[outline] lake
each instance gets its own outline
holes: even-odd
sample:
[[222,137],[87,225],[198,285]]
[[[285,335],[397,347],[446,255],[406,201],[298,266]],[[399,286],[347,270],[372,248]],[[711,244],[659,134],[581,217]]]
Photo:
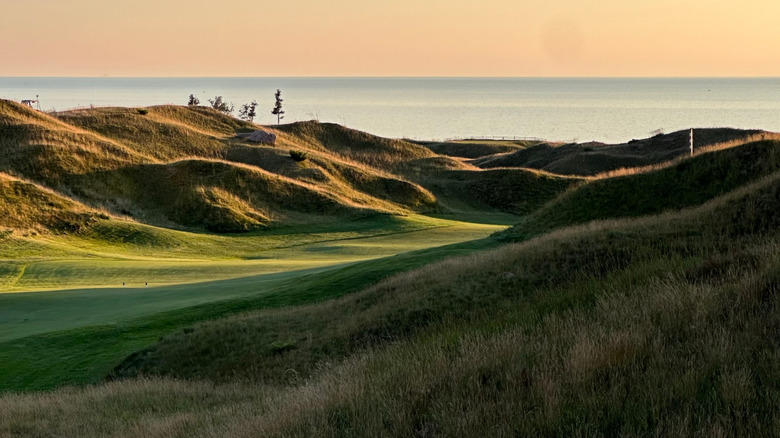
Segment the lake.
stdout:
[[204,103],[218,95],[238,107],[253,100],[258,102],[258,124],[275,124],[277,118],[271,114],[276,89],[282,89],[286,122],[315,119],[325,122],[334,122],[382,136],[421,139],[439,139],[502,136],[543,138],[551,140],[620,142],[647,137],[659,131],[666,132],[689,128],[726,127],[780,131],[780,78],[88,78],[0,77],[0,97],[14,100],[33,99],[38,95],[43,110],[62,110],[91,106],[144,106],[164,104],[186,104],[189,95],[194,94]]

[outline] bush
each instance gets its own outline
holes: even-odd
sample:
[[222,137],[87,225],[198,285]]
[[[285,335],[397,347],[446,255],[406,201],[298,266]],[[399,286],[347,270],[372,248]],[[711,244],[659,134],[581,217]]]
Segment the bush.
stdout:
[[289,151],[291,158],[297,162],[301,162],[307,159],[309,153],[302,151],[295,150],[291,150]]
[[141,108],[137,109],[138,114],[142,115],[146,115],[148,114],[148,110],[146,109]]
[[222,96],[216,96],[214,100],[210,99],[208,100],[212,108],[216,110],[225,114],[231,114],[234,109],[233,103],[229,104],[223,101]]

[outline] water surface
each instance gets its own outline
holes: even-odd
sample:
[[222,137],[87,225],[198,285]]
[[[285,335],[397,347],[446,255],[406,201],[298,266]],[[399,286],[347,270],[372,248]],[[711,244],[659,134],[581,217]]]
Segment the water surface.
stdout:
[[444,78],[13,78],[0,78],[0,97],[18,100],[39,98],[43,110],[60,110],[91,106],[144,106],[170,103],[186,105],[189,94],[195,94],[203,104],[218,95],[237,106],[255,100],[259,103],[257,123],[273,124],[277,120],[271,113],[276,88],[281,89],[287,121],[315,119],[337,123],[383,136],[435,139],[497,136],[536,137],[554,140],[564,140],[617,142],[646,137],[659,130],[666,132],[693,127],[723,127],[750,128],[780,131],[780,78]]

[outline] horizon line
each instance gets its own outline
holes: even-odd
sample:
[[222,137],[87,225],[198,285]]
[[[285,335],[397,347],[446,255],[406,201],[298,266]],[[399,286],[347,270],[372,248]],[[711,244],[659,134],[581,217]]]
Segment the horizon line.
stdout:
[[751,76],[728,76],[724,75],[698,76],[689,75],[681,76],[573,76],[454,76],[421,75],[419,76],[407,75],[392,76],[388,75],[347,75],[343,76],[329,75],[261,76],[136,76],[111,76],[107,75],[97,76],[85,76],[67,75],[63,76],[33,75],[22,76],[16,75],[0,75],[0,78],[38,78],[45,79],[49,78],[64,79],[70,78],[79,79],[200,79],[309,79],[432,79],[776,79],[780,76],[763,76],[759,75]]

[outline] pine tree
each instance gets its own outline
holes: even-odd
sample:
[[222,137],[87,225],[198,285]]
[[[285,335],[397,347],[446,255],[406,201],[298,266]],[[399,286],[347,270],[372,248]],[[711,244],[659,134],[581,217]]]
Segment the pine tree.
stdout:
[[277,124],[279,124],[281,119],[284,118],[283,115],[285,113],[282,109],[282,105],[283,99],[281,99],[281,90],[277,89],[275,96],[275,105],[272,111],[272,114],[277,116]]
[[200,104],[200,100],[193,94],[190,94],[188,104],[188,106],[196,106]]

